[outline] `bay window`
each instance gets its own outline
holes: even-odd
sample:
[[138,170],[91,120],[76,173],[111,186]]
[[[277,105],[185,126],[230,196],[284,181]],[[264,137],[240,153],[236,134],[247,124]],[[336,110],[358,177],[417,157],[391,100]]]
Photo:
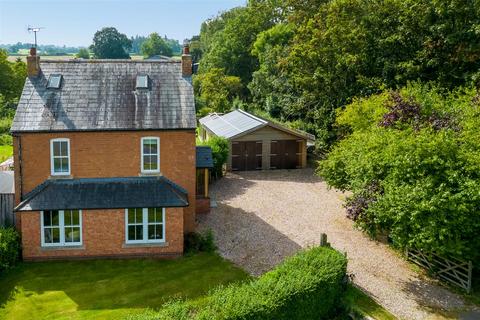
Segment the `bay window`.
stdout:
[[47,210],[41,212],[41,244],[46,247],[51,246],[71,246],[82,245],[82,223],[81,210]]
[[165,241],[165,208],[130,208],[125,211],[126,231],[126,243],[157,243]]

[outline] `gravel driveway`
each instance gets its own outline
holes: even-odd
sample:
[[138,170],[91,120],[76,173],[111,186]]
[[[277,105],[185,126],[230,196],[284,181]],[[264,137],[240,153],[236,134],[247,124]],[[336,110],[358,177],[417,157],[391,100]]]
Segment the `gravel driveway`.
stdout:
[[214,232],[221,255],[239,265],[254,275],[260,275],[303,247],[319,243],[321,233],[327,233],[329,241],[334,248],[347,253],[349,260],[349,272],[355,274],[355,283],[392,313],[402,319],[443,319],[435,313],[442,311],[448,312],[466,308],[462,298],[412,271],[407,263],[386,245],[370,240],[352,226],[352,222],[345,217],[342,201],[345,197],[341,192],[328,189],[325,183],[315,176],[312,169],[296,170],[260,171],[230,174],[212,185],[211,194],[218,204],[209,214],[198,216],[199,229],[211,228]]

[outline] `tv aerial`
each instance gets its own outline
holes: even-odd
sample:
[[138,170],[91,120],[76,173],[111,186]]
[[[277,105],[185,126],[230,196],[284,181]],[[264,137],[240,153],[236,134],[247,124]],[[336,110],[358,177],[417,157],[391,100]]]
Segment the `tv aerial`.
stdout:
[[29,33],[33,32],[34,34],[35,41],[34,46],[36,49],[37,47],[37,33],[42,29],[44,28],[42,27],[36,27],[28,26],[27,29]]

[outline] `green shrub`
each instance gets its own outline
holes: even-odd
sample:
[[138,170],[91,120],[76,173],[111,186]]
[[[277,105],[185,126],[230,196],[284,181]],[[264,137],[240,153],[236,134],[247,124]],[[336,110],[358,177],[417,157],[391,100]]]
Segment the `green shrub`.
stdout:
[[185,234],[185,252],[191,254],[191,253],[206,252],[214,252],[216,249],[213,232],[209,229],[203,233],[192,232]]
[[218,178],[223,176],[223,168],[227,161],[229,152],[229,144],[228,140],[222,137],[213,137],[205,141],[200,143],[203,145],[210,146],[212,150],[213,163],[214,167],[212,172],[214,176]]
[[0,227],[0,271],[5,270],[15,265],[19,258],[20,252],[20,237],[16,230],[12,227],[6,228]]
[[353,196],[347,203],[347,211],[360,227],[372,235],[387,233],[395,245],[401,247],[409,246],[465,260],[480,261],[480,154],[480,97],[474,89],[462,89],[449,93],[428,85],[412,84],[398,92],[389,92],[354,102],[341,112],[337,121],[339,125],[349,127],[351,133],[333,148],[326,160],[320,162],[319,173],[330,185],[343,190],[352,190]]
[[342,300],[346,287],[345,283],[347,260],[342,254],[330,248],[322,247],[317,247],[300,252],[292,257],[288,258],[279,266],[255,280],[218,288],[212,292],[199,303],[193,303],[189,301],[171,303],[160,310],[157,315],[147,314],[143,317],[139,316],[133,319],[144,319],[221,320],[256,320],[291,320],[330,319],[341,311]]

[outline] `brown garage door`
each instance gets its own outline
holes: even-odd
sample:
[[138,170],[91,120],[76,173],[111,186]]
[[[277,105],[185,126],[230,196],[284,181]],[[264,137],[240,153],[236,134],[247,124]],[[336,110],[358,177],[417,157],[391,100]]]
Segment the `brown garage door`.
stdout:
[[262,169],[262,141],[232,141],[232,170],[239,171],[251,170],[255,170]]
[[301,155],[300,150],[300,141],[294,140],[272,140],[271,143],[270,165],[271,169],[292,169],[300,167],[300,159]]

